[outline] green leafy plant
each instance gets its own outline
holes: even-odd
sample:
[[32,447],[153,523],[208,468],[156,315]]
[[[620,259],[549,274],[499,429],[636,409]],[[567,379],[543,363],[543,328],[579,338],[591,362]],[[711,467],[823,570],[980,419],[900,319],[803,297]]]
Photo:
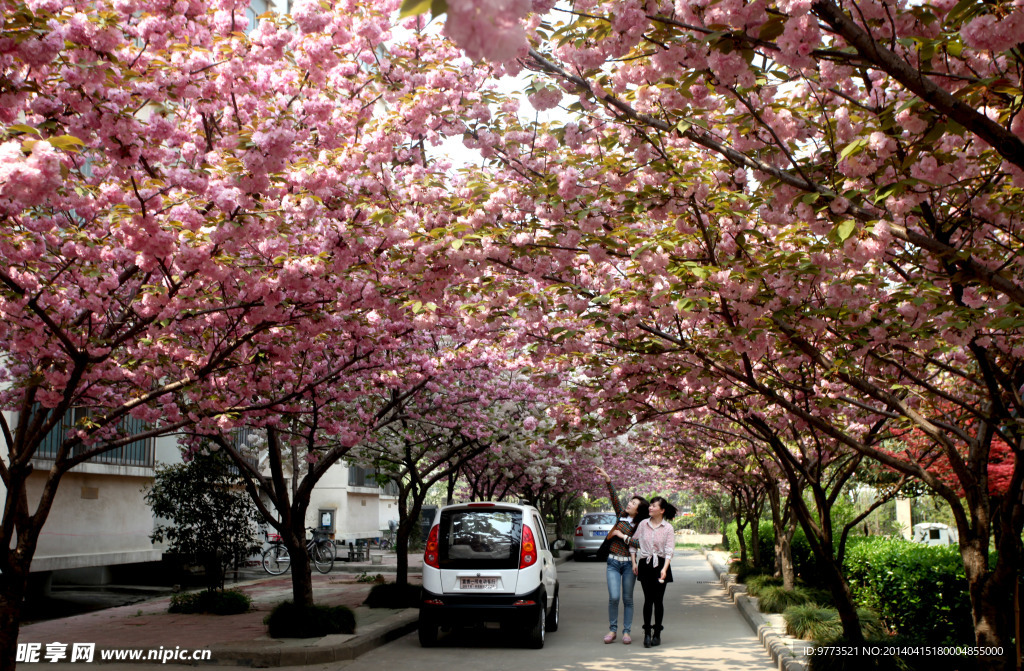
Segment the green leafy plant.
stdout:
[[297,606],[290,600],[277,605],[265,618],[264,622],[268,627],[268,633],[273,638],[307,638],[320,637],[333,634],[350,634],[355,632],[355,616],[353,611],[345,606],[329,606],[315,605],[303,608]]
[[805,587],[798,586],[791,590],[787,590],[780,586],[770,585],[761,589],[758,598],[758,604],[761,612],[772,613],[781,613],[791,606],[807,604],[813,602],[813,597]]
[[387,582],[382,574],[371,575],[365,572],[363,572],[356,577],[356,581],[361,583],[384,584]]
[[856,602],[877,612],[889,627],[899,633],[914,636],[929,645],[958,644],[972,644],[974,639],[969,597],[962,559],[955,546],[928,546],[898,539],[869,538],[851,547],[844,563],[847,577]]
[[158,524],[151,536],[154,542],[168,541],[170,552],[180,554],[204,567],[208,590],[223,589],[225,573],[228,566],[258,551],[260,547],[257,524],[258,510],[244,490],[235,470],[225,457],[216,452],[198,454],[188,463],[157,468],[153,485],[144,493],[155,517],[166,519],[167,523]]
[[407,584],[400,585],[393,583],[375,584],[363,603],[371,608],[404,608],[417,607],[419,603],[421,588],[415,585]]
[[783,583],[782,579],[767,575],[750,575],[745,582],[747,589],[747,593],[752,596],[760,596],[761,591],[767,587],[772,586],[776,586],[781,587]]
[[248,612],[253,604],[250,596],[239,590],[230,590],[206,591],[172,595],[169,613],[207,613],[219,615],[230,615]]
[[[819,606],[816,602],[788,607],[783,614],[788,634],[799,638],[818,641],[836,639],[842,637],[842,626],[837,609]],[[869,609],[857,609],[865,637],[877,637],[886,633],[878,615]]]

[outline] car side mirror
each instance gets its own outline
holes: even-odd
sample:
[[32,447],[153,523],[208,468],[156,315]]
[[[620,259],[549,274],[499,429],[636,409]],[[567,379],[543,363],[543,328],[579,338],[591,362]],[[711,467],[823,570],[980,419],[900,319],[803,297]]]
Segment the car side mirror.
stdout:
[[551,543],[551,550],[560,550],[566,547],[566,541],[562,539],[558,539]]

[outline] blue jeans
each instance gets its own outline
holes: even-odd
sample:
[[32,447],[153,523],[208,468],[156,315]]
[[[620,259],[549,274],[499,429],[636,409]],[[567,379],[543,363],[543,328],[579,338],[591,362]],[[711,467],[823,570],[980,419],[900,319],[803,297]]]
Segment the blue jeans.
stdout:
[[623,633],[630,633],[634,609],[633,594],[636,581],[631,562],[621,562],[608,558],[606,571],[609,596],[609,630],[613,632],[617,631],[618,606],[621,597],[623,605]]

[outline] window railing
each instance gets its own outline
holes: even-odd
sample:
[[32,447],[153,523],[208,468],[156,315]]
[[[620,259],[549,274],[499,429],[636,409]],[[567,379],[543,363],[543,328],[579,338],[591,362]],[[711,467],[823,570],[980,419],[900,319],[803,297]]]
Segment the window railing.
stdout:
[[357,466],[349,465],[348,470],[349,477],[348,482],[349,486],[353,486],[378,489],[382,489],[385,495],[394,496],[398,496],[398,485],[393,481],[388,481],[382,485],[378,479],[378,475],[375,469]]
[[[89,458],[86,463],[153,468],[155,464],[155,438],[145,438],[127,444]],[[87,409],[75,408],[68,411],[57,425],[46,435],[32,458],[47,460],[55,460],[61,445],[66,440],[67,432],[76,425],[77,421],[88,415]],[[127,417],[121,422],[120,427],[126,435],[141,433],[147,429],[144,420]],[[97,446],[77,445],[72,451],[70,456],[74,457],[91,450]]]

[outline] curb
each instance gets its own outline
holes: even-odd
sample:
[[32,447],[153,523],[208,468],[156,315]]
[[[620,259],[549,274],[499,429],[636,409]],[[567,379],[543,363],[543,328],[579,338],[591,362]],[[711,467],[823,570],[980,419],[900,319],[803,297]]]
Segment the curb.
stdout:
[[[316,639],[263,639],[252,644],[210,648],[212,659],[192,664],[207,666],[245,666],[261,668],[323,664],[354,659],[368,652],[416,630],[419,617],[419,608],[402,609],[389,616],[359,629],[357,634],[347,634],[332,635]],[[554,560],[557,566],[569,560],[571,556],[562,556]]]
[[418,609],[411,608],[401,610],[379,621],[360,628],[359,633],[331,635],[316,639],[264,639],[269,644],[262,649],[252,646],[211,647],[211,660],[202,662],[201,665],[246,666],[259,668],[321,664],[354,659],[372,650],[415,630],[418,620]]
[[808,671],[809,658],[800,652],[796,652],[784,641],[799,641],[788,636],[763,613],[758,610],[757,598],[746,595],[746,586],[736,583],[735,576],[729,573],[720,556],[711,550],[705,553],[706,559],[732,601],[736,604],[739,611],[780,671]]

